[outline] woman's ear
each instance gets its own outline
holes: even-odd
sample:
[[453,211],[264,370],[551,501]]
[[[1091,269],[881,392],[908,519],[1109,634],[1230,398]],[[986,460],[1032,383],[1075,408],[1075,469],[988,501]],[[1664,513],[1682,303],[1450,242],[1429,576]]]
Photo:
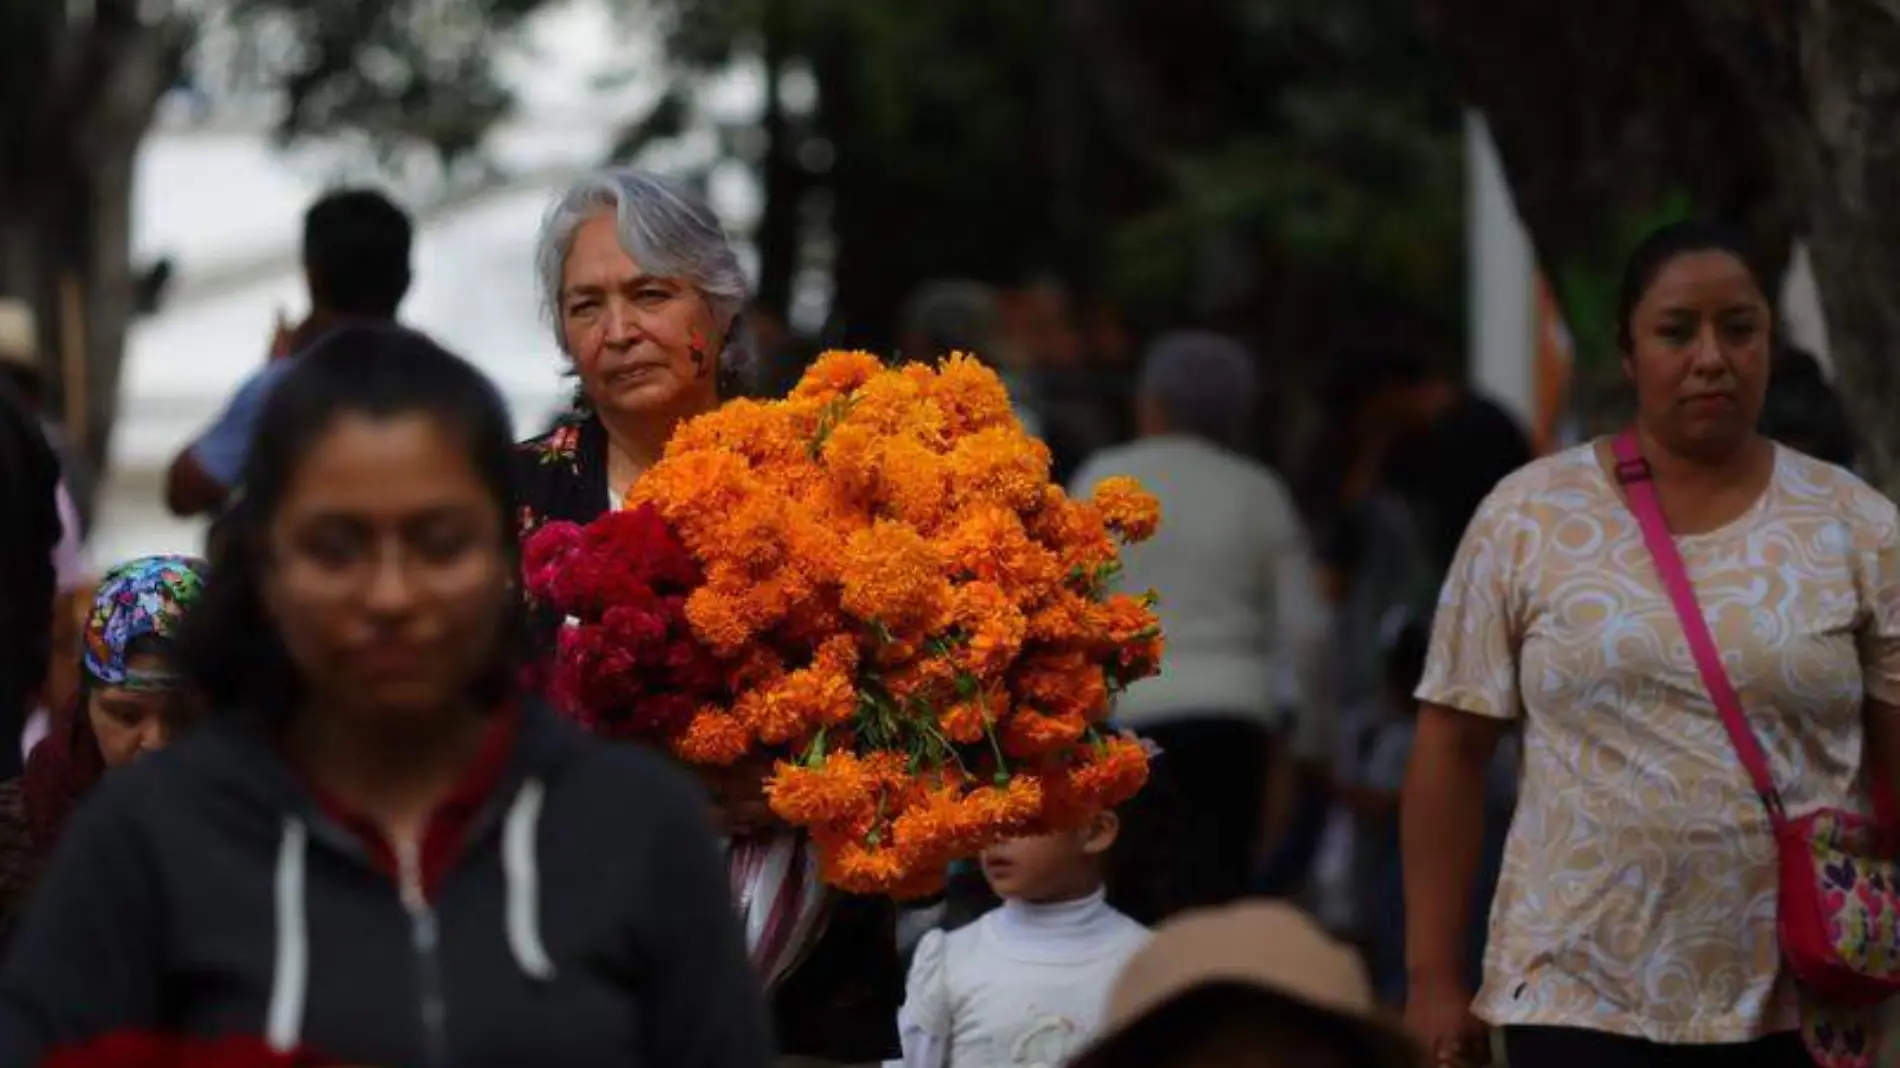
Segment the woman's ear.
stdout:
[[1093,856],[1107,853],[1118,839],[1121,827],[1119,815],[1112,810],[1104,810],[1093,817],[1087,826],[1083,846],[1085,854]]

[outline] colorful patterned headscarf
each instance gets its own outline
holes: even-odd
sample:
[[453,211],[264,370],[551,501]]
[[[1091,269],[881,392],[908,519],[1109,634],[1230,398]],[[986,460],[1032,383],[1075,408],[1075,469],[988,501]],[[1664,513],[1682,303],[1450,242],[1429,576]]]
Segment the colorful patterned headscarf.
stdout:
[[85,629],[83,665],[88,675],[99,684],[132,689],[161,690],[176,688],[181,682],[175,674],[132,671],[127,664],[133,643],[145,636],[176,640],[186,613],[202,596],[207,564],[198,558],[178,555],[139,557],[114,567],[101,579]]

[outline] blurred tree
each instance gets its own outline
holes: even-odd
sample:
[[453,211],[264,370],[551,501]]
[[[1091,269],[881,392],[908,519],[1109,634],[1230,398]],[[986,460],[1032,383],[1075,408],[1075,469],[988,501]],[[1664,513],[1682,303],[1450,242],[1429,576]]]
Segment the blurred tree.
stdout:
[[[1889,416],[1900,400],[1900,202],[1887,191],[1900,151],[1891,133],[1900,121],[1900,11],[1882,0],[1737,4],[1729,0],[1609,0],[1593,5],[1503,5],[1473,0],[1422,0],[1426,19],[1494,133],[1517,204],[1545,268],[1556,277],[1613,274],[1630,238],[1629,220],[1655,217],[1675,195],[1699,210],[1749,225],[1768,257],[1783,265],[1795,236],[1809,245],[1843,394],[1865,445],[1862,460],[1869,474],[1891,494],[1900,492],[1900,424]],[[1559,294],[1572,320],[1606,314],[1584,287],[1559,285]]]
[[[831,271],[831,342],[880,347],[892,342],[897,307],[921,281],[964,275],[1005,285],[1051,274],[1084,299],[1114,302],[1143,330],[1194,323],[1234,330],[1273,358],[1276,383],[1298,382],[1305,367],[1341,345],[1378,339],[1454,352],[1461,332],[1462,210],[1460,110],[1439,56],[1425,45],[1407,0],[1125,0],[995,0],[889,5],[839,0],[648,0],[628,17],[669,17],[669,50],[686,81],[761,58],[767,93],[766,143],[741,145],[768,190],[760,232],[761,291],[769,304],[794,290],[788,276],[817,259]],[[785,108],[779,89],[809,76],[816,98],[803,109]]]
[[[353,127],[386,145],[422,143],[449,157],[470,149],[508,104],[487,63],[491,45],[543,0],[0,0],[0,293],[23,295],[39,309],[45,351],[58,354],[70,342],[83,346],[86,383],[84,447],[96,463],[104,455],[117,403],[120,360],[130,320],[152,298],[150,278],[141,280],[130,261],[131,197],[135,158],[162,96],[187,76],[198,36],[214,25],[240,37],[257,82],[281,90],[287,103],[280,133],[287,139]],[[64,404],[65,376],[54,358],[57,401]]]

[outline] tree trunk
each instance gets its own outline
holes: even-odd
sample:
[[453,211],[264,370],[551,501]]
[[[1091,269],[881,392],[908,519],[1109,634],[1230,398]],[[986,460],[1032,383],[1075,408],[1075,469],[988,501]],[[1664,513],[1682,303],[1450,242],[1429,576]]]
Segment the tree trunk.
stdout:
[[106,456],[117,405],[123,346],[137,300],[130,262],[131,198],[136,157],[159,97],[178,75],[191,27],[178,19],[148,26],[124,0],[95,0],[90,19],[67,18],[63,4],[27,5],[0,22],[8,31],[0,61],[12,63],[7,109],[0,116],[0,291],[28,299],[36,309],[55,411],[62,411],[67,393],[79,384],[65,380],[62,286],[68,278],[80,286],[86,397],[84,435],[77,443],[95,468]]
[[1783,5],[1737,4],[1729,0],[1687,0],[1698,27],[1744,86],[1758,122],[1772,142],[1776,176],[1804,231],[1810,250],[1841,392],[1859,436],[1866,474],[1891,497],[1900,492],[1900,337],[1900,195],[1893,183],[1900,170],[1900,3],[1878,0]]
[[766,99],[762,123],[765,136],[765,154],[762,167],[763,214],[755,236],[760,258],[760,280],[756,299],[762,308],[784,321],[788,316],[796,274],[800,261],[803,181],[795,156],[795,140],[782,98],[780,82],[790,55],[789,0],[768,0],[763,27],[763,64],[766,76]]

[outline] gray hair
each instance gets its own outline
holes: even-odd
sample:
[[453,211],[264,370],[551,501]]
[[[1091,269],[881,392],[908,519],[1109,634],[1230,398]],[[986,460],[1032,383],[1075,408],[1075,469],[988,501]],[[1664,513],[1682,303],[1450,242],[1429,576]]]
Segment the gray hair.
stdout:
[[679,184],[642,170],[614,167],[586,175],[569,186],[554,200],[543,219],[536,243],[535,262],[543,309],[556,335],[557,344],[565,351],[561,304],[564,269],[576,232],[586,221],[605,211],[614,212],[619,242],[647,273],[686,281],[701,294],[723,327],[729,329],[747,301],[748,287],[738,257],[718,219],[702,198]]
[[1158,405],[1172,430],[1198,435],[1224,445],[1237,445],[1255,400],[1257,378],[1251,353],[1237,341],[1213,332],[1185,331],[1165,334],[1152,344],[1145,355],[1139,389]]

